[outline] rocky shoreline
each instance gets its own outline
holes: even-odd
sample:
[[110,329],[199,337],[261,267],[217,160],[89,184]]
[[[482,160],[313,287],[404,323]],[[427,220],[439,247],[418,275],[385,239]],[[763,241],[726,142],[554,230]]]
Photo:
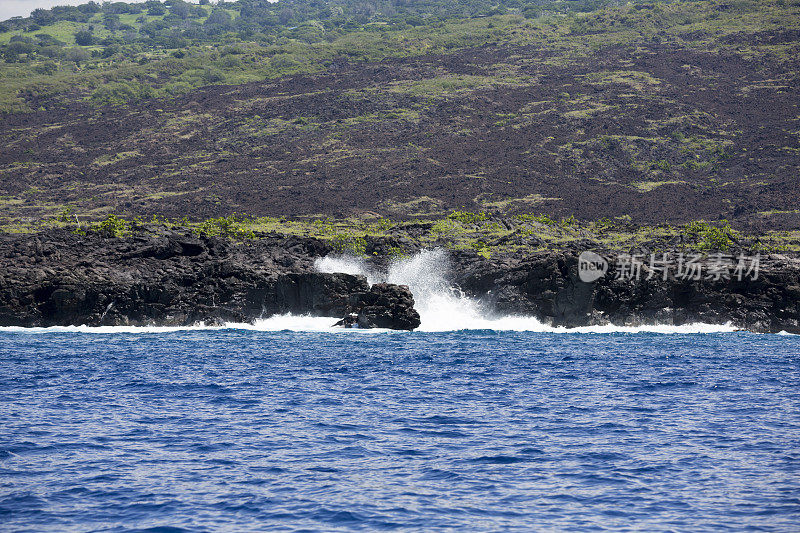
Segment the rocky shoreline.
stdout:
[[[0,235],[0,326],[46,327],[60,325],[190,325],[199,323],[250,322],[262,317],[287,313],[340,318],[352,315],[360,326],[414,330],[420,324],[410,289],[399,285],[367,283],[365,276],[315,272],[314,262],[334,252],[329,244],[319,239],[269,234],[242,243],[219,237],[198,237],[188,232],[172,231],[115,238],[97,235],[76,235],[66,230],[53,230],[31,235]],[[577,249],[528,254],[508,254],[488,259],[470,250],[449,253],[449,281],[466,294],[481,300],[489,313],[533,316],[548,324],[570,327],[601,324],[634,325],[646,324],[729,323],[755,332],[800,332],[800,259],[784,255],[763,256],[757,278],[711,277],[690,280],[652,274],[645,263],[639,279],[617,279],[611,271],[589,283],[580,280]],[[378,269],[387,267],[384,251],[398,243],[370,240],[368,250]]]

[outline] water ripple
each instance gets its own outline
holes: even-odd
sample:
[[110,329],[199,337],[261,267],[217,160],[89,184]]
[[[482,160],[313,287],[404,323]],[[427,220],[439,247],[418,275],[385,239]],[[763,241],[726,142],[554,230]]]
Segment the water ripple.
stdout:
[[365,335],[219,329],[138,333],[75,330],[38,334],[0,330],[0,529],[7,531],[317,531],[590,530],[797,531],[800,526],[800,337],[736,333],[689,335],[500,332],[490,331]]

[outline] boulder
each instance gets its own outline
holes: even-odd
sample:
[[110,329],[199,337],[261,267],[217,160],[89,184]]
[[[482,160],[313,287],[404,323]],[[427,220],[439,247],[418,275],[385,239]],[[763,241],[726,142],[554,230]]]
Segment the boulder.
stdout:
[[352,294],[350,307],[342,320],[337,323],[337,326],[367,328],[379,328],[401,330],[412,330],[418,328],[421,322],[419,314],[414,308],[414,301],[412,293],[407,286],[384,283],[377,283],[372,286],[368,292]]

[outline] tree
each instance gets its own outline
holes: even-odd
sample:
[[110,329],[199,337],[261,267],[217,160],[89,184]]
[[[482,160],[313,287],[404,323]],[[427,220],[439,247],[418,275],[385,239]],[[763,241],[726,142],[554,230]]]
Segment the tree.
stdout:
[[190,14],[190,8],[189,4],[181,0],[174,0],[171,5],[170,10],[171,14],[179,18],[184,19],[188,18]]
[[6,50],[11,53],[15,55],[24,54],[32,54],[35,48],[33,44],[27,42],[21,41],[12,41],[6,46]]
[[90,31],[86,30],[79,30],[75,35],[75,40],[77,45],[84,46],[90,46],[94,44],[94,36]]
[[55,62],[51,61],[47,61],[34,66],[34,71],[40,74],[47,75],[51,75],[58,71],[58,66]]
[[102,11],[102,7],[95,1],[91,1],[85,4],[78,6],[78,10],[79,10],[85,13],[97,13]]
[[47,46],[43,47],[39,50],[39,54],[44,57],[47,57],[52,59],[61,57],[63,55],[63,51],[61,47],[53,45],[55,46]]
[[87,51],[82,48],[78,47],[74,47],[72,48],[68,48],[65,52],[65,59],[72,62],[76,63],[76,65],[80,65],[80,63],[89,59],[89,55]]
[[215,8],[204,23],[205,27],[209,33],[220,33],[232,29],[233,25],[233,21],[231,15],[226,10]]
[[123,2],[114,2],[112,3],[104,3],[102,8],[105,13],[116,14],[126,14],[131,13],[135,14],[141,11],[141,7],[135,4],[130,4]]
[[155,4],[149,6],[147,11],[148,15],[153,16],[160,16],[166,14],[166,8],[162,5],[156,2]]
[[120,46],[117,44],[111,44],[105,48],[102,53],[102,57],[104,58],[108,58],[113,56],[120,52]]
[[278,17],[280,24],[286,24],[293,19],[294,15],[294,11],[288,8],[284,8],[279,12]]
[[223,72],[216,68],[210,67],[206,67],[203,72],[202,79],[205,83],[212,84],[221,82],[225,80],[225,76]]
[[115,14],[107,14],[109,13],[103,15],[103,24],[108,30],[113,31],[117,30],[120,26],[120,19],[119,15]]
[[34,39],[28,36],[22,35],[15,35],[10,38],[10,43],[21,42],[19,43],[35,44],[35,43]]
[[31,14],[31,18],[37,25],[44,26],[49,25],[55,22],[55,18],[50,10],[43,9],[39,8],[34,10]]

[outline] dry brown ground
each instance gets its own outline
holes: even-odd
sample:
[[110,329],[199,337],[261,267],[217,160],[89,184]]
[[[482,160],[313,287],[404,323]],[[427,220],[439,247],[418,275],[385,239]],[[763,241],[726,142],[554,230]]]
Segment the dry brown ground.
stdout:
[[[88,216],[113,213],[199,218],[243,212],[255,215],[313,215],[346,216],[366,213],[411,216],[458,208],[541,213],[590,219],[628,215],[641,224],[725,218],[770,228],[800,228],[800,126],[800,79],[789,69],[732,55],[709,54],[651,44],[646,47],[604,49],[588,60],[563,65],[536,47],[516,48],[491,46],[444,55],[392,60],[374,64],[343,64],[325,73],[244,85],[209,87],[173,101],[154,101],[139,106],[99,109],[78,103],[68,109],[4,116],[0,128],[0,203],[7,217],[52,215],[69,203]],[[797,35],[773,34],[750,38],[798,41]]]

